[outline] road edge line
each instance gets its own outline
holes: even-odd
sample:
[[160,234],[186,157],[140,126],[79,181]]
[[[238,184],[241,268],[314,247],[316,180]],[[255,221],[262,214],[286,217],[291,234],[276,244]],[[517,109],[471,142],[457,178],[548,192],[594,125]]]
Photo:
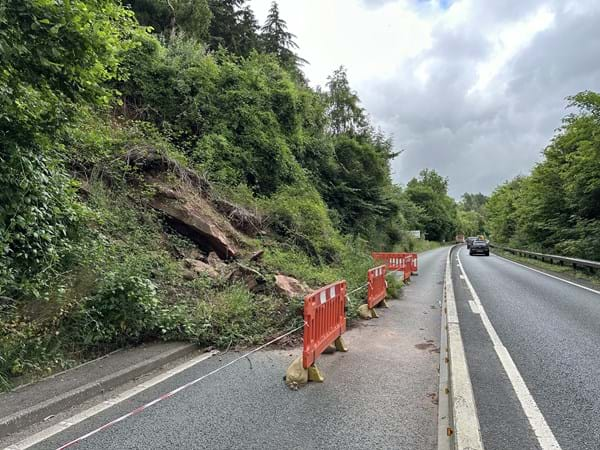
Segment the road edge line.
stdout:
[[489,318],[463,266],[459,255],[457,253],[457,260],[460,269],[465,278],[465,282],[474,302],[478,305],[480,313],[480,317],[488,335],[493,344],[495,352],[501,363],[525,414],[542,450],[560,450],[561,448],[545,418],[528,388],[514,361],[498,335]]
[[197,357],[183,363],[160,374],[117,395],[99,403],[56,424],[42,430],[18,442],[7,446],[4,450],[24,450],[46,440],[55,435],[104,411],[168,379],[219,353],[218,351],[215,350],[201,354]]
[[195,344],[185,344],[179,347],[165,351],[151,358],[120,370],[104,377],[60,394],[35,405],[0,418],[0,436],[4,437],[22,430],[40,421],[46,417],[58,413],[92,398],[108,390],[113,389],[143,375],[159,368],[171,362],[190,354],[200,348]]
[[600,291],[580,284],[574,282],[563,278],[543,271],[518,262],[514,261],[509,258],[505,257],[494,252],[493,254],[499,258],[519,266],[546,276],[580,288],[596,294],[600,296]]
[[[457,245],[450,248],[447,254],[443,294],[441,346],[444,339],[447,344],[446,348],[440,348],[440,393],[447,397],[447,406],[448,404],[446,439],[443,438],[442,430],[438,429],[438,450],[453,448],[460,450],[483,450],[483,446],[476,406],[463,343],[460,328],[454,293],[452,277],[451,256]],[[438,409],[438,427],[443,426],[444,420],[440,421],[443,415],[443,408]],[[447,366],[447,385],[443,386],[444,382],[443,377],[444,366]]]

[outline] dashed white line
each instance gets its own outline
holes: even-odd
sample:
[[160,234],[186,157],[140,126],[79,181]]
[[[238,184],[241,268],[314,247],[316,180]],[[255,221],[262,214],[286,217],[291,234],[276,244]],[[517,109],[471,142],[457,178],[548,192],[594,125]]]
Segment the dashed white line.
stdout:
[[480,310],[478,305],[473,301],[469,301],[469,305],[471,309],[471,311],[475,314],[480,314]]
[[542,450],[560,450],[561,448],[525,383],[512,358],[496,332],[488,317],[484,308],[465,271],[460,259],[459,253],[457,251],[457,261],[473,300],[478,307],[480,316],[484,326],[493,344],[497,355],[502,364],[516,394],[520,402],[526,416]]

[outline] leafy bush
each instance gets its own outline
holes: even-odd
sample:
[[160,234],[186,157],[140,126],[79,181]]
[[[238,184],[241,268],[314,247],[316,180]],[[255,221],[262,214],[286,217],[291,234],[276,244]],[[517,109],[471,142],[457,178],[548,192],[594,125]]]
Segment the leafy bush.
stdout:
[[281,236],[286,238],[296,246],[300,248],[316,262],[330,263],[339,260],[342,244],[339,233],[333,226],[324,202],[314,188],[300,184],[283,187],[272,196],[262,202],[274,230]]
[[108,272],[102,281],[96,292],[83,300],[80,310],[74,313],[71,318],[73,325],[70,335],[78,335],[82,344],[87,347],[92,347],[102,344],[112,344],[121,345],[134,342],[139,342],[142,338],[157,334],[157,316],[159,304],[155,285],[149,280],[136,276],[124,275],[120,273]]
[[387,296],[390,298],[398,298],[401,289],[404,285],[403,281],[399,277],[394,274],[389,274],[386,276],[387,286]]

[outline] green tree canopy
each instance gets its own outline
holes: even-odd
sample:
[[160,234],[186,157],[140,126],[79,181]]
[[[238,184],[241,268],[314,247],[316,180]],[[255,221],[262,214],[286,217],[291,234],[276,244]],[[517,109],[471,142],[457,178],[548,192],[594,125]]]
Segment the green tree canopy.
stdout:
[[569,98],[569,106],[577,109],[576,113],[569,114],[564,120],[562,127],[544,151],[544,158],[533,170],[529,176],[518,178],[496,189],[488,202],[489,226],[494,240],[535,249],[600,260],[600,94],[586,91]]
[[448,185],[448,180],[440,175],[434,170],[428,169],[424,169],[420,174],[418,178],[414,178],[408,183],[406,191],[408,198],[423,210],[420,221],[423,225],[428,240],[451,240],[458,227],[458,223],[456,205],[453,199],[449,197],[447,193]]

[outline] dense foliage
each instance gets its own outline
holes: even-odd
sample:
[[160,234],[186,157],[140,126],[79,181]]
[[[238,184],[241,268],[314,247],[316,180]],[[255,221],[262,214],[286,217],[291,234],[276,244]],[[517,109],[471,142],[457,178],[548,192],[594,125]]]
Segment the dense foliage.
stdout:
[[296,305],[269,288],[254,293],[246,285],[204,277],[186,280],[182,259],[199,251],[192,242],[169,227],[148,201],[154,193],[135,157],[152,154],[169,161],[168,169],[145,168],[177,185],[190,174],[201,181],[210,198],[223,197],[237,208],[255,211],[266,228],[256,235],[240,238],[248,249],[269,248],[257,271],[287,273],[315,286],[344,277],[353,286],[361,284],[370,261],[368,250],[413,247],[406,230],[425,228],[431,239],[448,239],[457,229],[456,207],[447,194],[447,181],[432,171],[425,171],[404,189],[392,183],[389,164],[395,155],[390,139],[373,128],[342,67],[333,74],[324,90],[309,88],[301,69],[304,62],[275,2],[262,29],[244,0],[101,0],[9,0],[0,3],[0,132],[3,142],[0,167],[0,381],[25,374],[41,373],[108,349],[149,338],[191,339],[206,345],[256,342],[297,320]]
[[480,193],[474,194],[465,193],[458,205],[458,213],[459,231],[467,237],[470,236],[478,236],[487,234],[486,213],[486,208],[488,197]]
[[495,241],[521,247],[590,259],[600,260],[600,95],[592,92],[583,92],[570,98],[570,106],[578,109],[577,113],[566,116],[562,127],[544,151],[544,159],[535,167],[530,175],[515,178],[496,189],[487,204],[489,232]]
[[436,241],[453,240],[453,234],[456,230],[458,221],[456,205],[453,199],[449,197],[447,193],[448,187],[448,180],[444,178],[432,170],[426,169],[420,173],[419,178],[414,178],[408,183],[406,192],[410,200],[421,207],[424,211],[421,215],[421,223],[428,239]]

